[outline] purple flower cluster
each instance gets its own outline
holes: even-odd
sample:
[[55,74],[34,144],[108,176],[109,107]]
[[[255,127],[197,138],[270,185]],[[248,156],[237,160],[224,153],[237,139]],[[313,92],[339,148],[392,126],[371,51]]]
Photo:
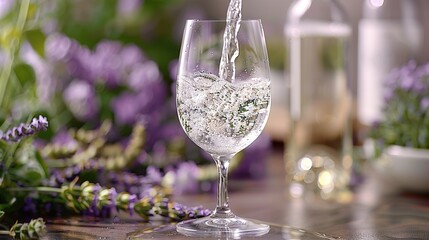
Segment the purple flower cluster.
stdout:
[[33,118],[30,124],[26,124],[22,123],[18,125],[18,126],[8,130],[4,133],[0,130],[0,139],[1,139],[7,142],[16,142],[20,140],[25,137],[33,135],[36,133],[47,130],[48,126],[48,123],[47,118],[40,115],[38,118]]
[[203,208],[202,206],[192,207],[188,207],[182,204],[178,203],[174,203],[173,208],[178,219],[191,218],[198,218],[208,216],[212,213],[211,210]]
[[164,181],[168,183],[176,194],[195,193],[199,191],[199,187],[198,182],[201,174],[198,166],[194,162],[188,161],[184,161],[178,164],[177,168],[171,170],[166,173],[164,177]]
[[[181,220],[199,218],[203,217],[208,216],[213,212],[209,209],[205,209],[201,206],[193,207],[189,207],[179,203],[171,202],[168,198],[160,196],[151,197],[147,196],[142,199],[150,199],[149,204],[152,208],[153,214],[156,214],[161,216],[168,217],[173,220]],[[148,213],[151,214],[152,216],[152,213]]]
[[410,94],[414,94],[420,98],[421,111],[428,109],[429,105],[429,63],[425,65],[419,67],[413,60],[406,65],[400,68],[393,70],[386,78],[385,83],[386,89],[385,93],[385,97],[386,103],[396,98],[401,97],[397,94],[400,92],[407,92]]
[[148,167],[144,176],[141,176],[133,173],[127,172],[116,173],[112,172],[107,174],[108,181],[108,185],[114,185],[118,191],[126,191],[132,194],[143,196],[149,194],[149,191],[155,186],[161,186],[171,188],[175,194],[195,193],[199,191],[199,187],[198,183],[200,175],[199,167],[193,162],[186,161],[180,162],[176,168],[169,167],[166,173],[164,173],[159,169],[153,166]]
[[125,171],[120,173],[110,172],[106,175],[107,180],[106,181],[106,185],[110,185],[114,186],[119,191],[125,191],[131,194],[141,195],[145,195],[153,186],[160,186],[162,179],[162,174],[153,166],[148,167],[146,175],[143,176],[132,173]]
[[[103,111],[113,110],[116,123],[120,125],[132,124],[139,120],[143,119],[149,124],[154,124],[159,120],[158,113],[159,108],[165,101],[167,90],[157,64],[146,57],[136,45],[126,45],[113,41],[102,41],[92,50],[80,45],[75,41],[63,35],[55,34],[46,39],[46,55],[50,62],[57,66],[56,70],[63,68],[67,71],[61,73],[56,78],[64,84],[56,91],[62,91],[64,100],[70,110],[77,119],[84,121],[94,120]],[[110,99],[107,104],[102,101]]]

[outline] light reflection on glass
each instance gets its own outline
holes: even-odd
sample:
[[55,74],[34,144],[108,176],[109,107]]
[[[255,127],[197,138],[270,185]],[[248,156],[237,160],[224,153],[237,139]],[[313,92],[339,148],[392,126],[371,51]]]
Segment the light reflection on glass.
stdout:
[[[292,180],[289,187],[289,193],[293,198],[297,198],[301,197],[308,192],[315,194],[322,199],[331,199],[340,195],[341,195],[341,189],[348,184],[348,175],[341,174],[340,168],[344,165],[351,167],[351,162],[346,159],[340,163],[335,163],[330,154],[319,154],[315,155],[307,154],[298,160],[297,167],[293,173]],[[346,201],[351,196],[347,196],[344,201]],[[342,202],[342,199],[338,200]]]
[[310,170],[311,171],[308,171],[304,178],[304,182],[307,183],[312,183],[314,181],[316,177],[314,171]]
[[384,0],[369,0],[370,5],[374,8],[378,8],[382,6],[383,6],[384,2]]
[[313,164],[311,159],[307,157],[305,157],[301,159],[300,162],[300,168],[305,171],[310,170],[312,166],[312,164]]
[[319,187],[323,189],[324,188],[330,184],[332,183],[333,176],[332,178],[332,176],[328,171],[324,170],[319,174],[318,181]]

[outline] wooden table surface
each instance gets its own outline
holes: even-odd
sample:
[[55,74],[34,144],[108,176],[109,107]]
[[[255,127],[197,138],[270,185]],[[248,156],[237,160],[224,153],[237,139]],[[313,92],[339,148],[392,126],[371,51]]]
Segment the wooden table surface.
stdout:
[[[386,193],[385,186],[379,182],[377,178],[368,177],[360,188],[356,190],[352,202],[345,204],[315,206],[308,204],[302,199],[294,199],[289,197],[284,179],[284,169],[281,151],[276,151],[268,160],[268,174],[266,178],[256,181],[230,181],[230,205],[235,214],[241,217],[256,219],[272,224],[269,234],[257,238],[261,239],[358,239],[370,240],[399,239],[429,239],[429,195],[406,193]],[[70,219],[56,219],[48,222],[48,236],[44,239],[190,239],[175,232],[174,224],[158,222],[145,223],[138,220],[120,216],[119,218],[96,221],[77,217]],[[198,195],[175,196],[176,201],[190,206],[199,205],[209,208],[215,207],[215,196],[211,194],[200,194]],[[227,236],[212,239],[234,239]]]

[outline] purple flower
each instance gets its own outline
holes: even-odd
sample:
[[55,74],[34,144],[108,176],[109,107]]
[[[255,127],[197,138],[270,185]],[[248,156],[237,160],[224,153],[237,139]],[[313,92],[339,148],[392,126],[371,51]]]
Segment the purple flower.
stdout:
[[55,170],[52,170],[50,178],[45,183],[44,181],[44,185],[52,187],[56,187],[61,186],[64,182],[65,184],[66,180],[64,176],[63,172],[57,169],[53,169]]
[[16,2],[13,0],[3,0],[2,2],[1,0],[0,9],[0,18],[2,18],[9,13],[12,7],[15,6]]
[[174,211],[176,212],[177,216],[181,218],[182,217],[186,216],[186,212],[187,212],[186,206],[183,205],[178,203],[175,203],[173,207]]
[[23,123],[19,124],[18,126],[8,130],[4,134],[1,130],[0,133],[0,139],[1,139],[7,142],[16,142],[20,140],[25,137],[27,137],[36,133],[47,130],[48,124],[47,118],[40,115],[38,118],[33,118],[30,124],[26,125]]
[[69,149],[73,149],[78,147],[78,144],[76,140],[71,137],[68,131],[63,129],[63,130],[58,131],[58,132],[52,140],[52,143],[56,145],[59,145],[63,147],[67,147]]
[[165,110],[162,106],[162,94],[145,95],[143,92],[135,96],[134,94],[124,93],[111,101],[111,106],[115,116],[116,123],[120,125],[129,125],[138,122],[142,123],[145,127],[146,131],[146,148],[151,149],[153,145],[162,138],[161,133],[163,128],[162,121],[166,114]]
[[190,193],[194,193],[198,191],[198,178],[200,174],[200,172],[198,167],[194,162],[186,161],[188,162],[184,162],[180,163],[176,171],[175,172],[175,177],[173,185],[174,192],[177,194]]
[[426,97],[422,99],[420,103],[421,109],[423,111],[428,111],[429,109],[429,97]]
[[159,169],[155,167],[151,166],[149,166],[146,171],[146,175],[144,178],[144,184],[148,184],[148,183],[153,185],[157,185],[161,184],[162,180],[162,175]]
[[212,213],[211,210],[207,209],[205,209],[201,206],[193,207],[188,207],[184,205],[178,203],[174,203],[172,209],[174,212],[174,213],[178,219],[189,218],[198,218],[208,216]]
[[63,170],[63,175],[66,179],[71,180],[72,180],[78,176],[82,171],[82,168],[77,165],[72,166],[68,167]]
[[119,58],[121,59],[122,65],[127,71],[132,69],[135,66],[147,60],[140,48],[134,45],[127,45],[122,48],[122,49],[119,54]]
[[138,200],[137,196],[135,194],[131,194],[130,196],[129,194],[128,203],[128,210],[130,213],[131,214],[133,213],[133,209],[135,204]]
[[413,86],[415,82],[415,79],[410,76],[406,76],[402,79],[400,87],[406,90],[408,90],[412,89]]
[[97,190],[93,192],[93,200],[90,205],[88,210],[89,212],[94,214],[97,215],[99,214],[99,210],[98,206],[99,202],[98,195],[98,188]]
[[92,55],[89,49],[85,48],[79,46],[71,55],[70,58],[66,59],[65,63],[67,64],[68,74],[72,75],[75,78],[81,79],[90,83],[92,83],[95,81],[96,77],[93,69],[91,68],[94,62],[93,56]]
[[35,131],[43,131],[47,130],[48,124],[47,118],[40,115],[39,116],[38,118],[33,118],[29,126],[29,127]]
[[143,0],[120,0],[118,3],[118,8],[117,10],[120,15],[125,17],[139,9],[141,7],[142,3]]
[[[104,202],[108,203],[109,207],[114,207],[115,205],[115,200],[118,194],[117,193],[115,188],[109,188],[111,189],[107,189],[100,191],[100,195],[99,200],[102,201],[106,201]],[[106,193],[107,191],[107,194],[103,194]]]
[[69,60],[76,52],[80,50],[80,47],[78,43],[61,34],[51,34],[47,39],[45,45],[45,50],[46,56],[49,60],[54,61],[60,61]]
[[112,101],[111,106],[114,113],[116,122],[121,125],[131,124],[135,123],[139,114],[140,107],[137,101],[136,100],[136,96],[132,94],[128,93],[123,93]]
[[118,42],[110,41],[103,41],[97,45],[96,49],[92,55],[91,69],[94,75],[96,80],[106,84],[107,87],[113,88],[118,86],[121,82],[121,59],[117,57],[122,49],[122,45]]
[[162,85],[162,81],[161,74],[159,70],[158,66],[155,62],[151,61],[147,61],[136,65],[132,68],[127,80],[128,84],[133,90],[137,92],[146,89],[151,89],[154,87],[159,87],[156,85]]
[[385,87],[384,97],[387,102],[394,98],[398,91],[412,92],[416,94],[427,94],[428,88],[428,82],[429,68],[429,64],[419,67],[418,67],[414,61],[410,61],[408,64],[400,68],[394,70],[386,77],[385,82],[386,89]]
[[24,202],[23,211],[27,213],[33,214],[33,215],[37,213],[37,208],[34,200],[33,197],[29,196],[25,198]]
[[143,113],[147,114],[155,112],[161,112],[163,104],[165,103],[166,93],[164,84],[160,81],[152,84],[148,84],[144,91],[139,91],[137,97],[138,104],[140,105],[140,111]]
[[174,82],[178,81],[177,80],[178,66],[178,61],[177,59],[172,61],[171,61],[169,65],[169,71],[170,77],[173,81]]
[[183,138],[186,137],[184,132],[178,121],[177,122],[169,123],[164,124],[159,134],[162,139],[166,139],[171,140],[179,138]]
[[246,178],[259,179],[265,176],[267,163],[267,158],[271,150],[271,144],[270,137],[266,134],[262,134],[250,145],[245,149],[243,158],[238,168],[233,171],[231,175],[232,178]]
[[94,88],[88,83],[84,81],[77,79],[69,84],[69,85],[64,92],[63,97],[69,109],[75,117],[81,120],[89,120],[94,118],[98,113],[99,108],[98,103],[96,99],[95,92]]

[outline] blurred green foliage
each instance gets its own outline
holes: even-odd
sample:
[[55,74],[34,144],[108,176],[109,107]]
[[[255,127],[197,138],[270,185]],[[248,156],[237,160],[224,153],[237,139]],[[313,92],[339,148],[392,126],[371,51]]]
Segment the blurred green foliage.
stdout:
[[[36,17],[36,10],[38,6],[36,1],[22,0],[11,5],[9,11],[0,18],[0,45],[2,56],[4,60],[1,66],[0,79],[0,123],[4,122],[8,116],[12,116],[16,118],[20,118],[27,113],[23,106],[33,110],[36,103],[37,105],[36,82],[35,75],[32,67],[25,63],[20,58],[20,52],[21,46],[24,42],[28,42],[35,50],[43,56],[44,40],[44,36],[39,28],[38,21]],[[13,111],[14,105],[20,105],[19,111]]]
[[64,0],[62,1],[57,1],[58,6],[55,12],[55,17],[58,21],[58,30],[63,33],[76,40],[80,43],[91,48],[101,41],[106,39],[119,41],[123,43],[132,43],[142,48],[149,58],[155,61],[160,67],[164,75],[168,74],[168,65],[170,61],[178,57],[179,47],[179,42],[174,38],[172,30],[176,21],[177,13],[183,4],[184,0],[163,0],[141,1],[142,5],[138,8],[124,15],[118,13],[117,7],[121,0]]

